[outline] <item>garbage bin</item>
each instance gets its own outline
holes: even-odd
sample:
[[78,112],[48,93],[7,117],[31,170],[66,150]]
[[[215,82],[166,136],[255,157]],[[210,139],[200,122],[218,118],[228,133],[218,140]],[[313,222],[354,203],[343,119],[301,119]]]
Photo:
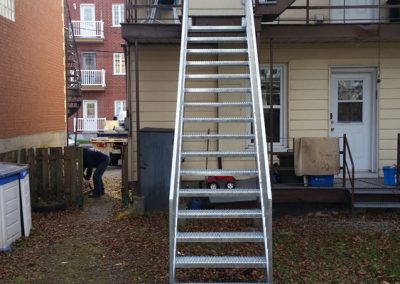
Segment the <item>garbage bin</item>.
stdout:
[[30,231],[31,225],[30,197],[29,190],[29,178],[27,166],[8,163],[0,163],[0,251],[5,251],[10,250],[11,243],[18,239],[23,235],[28,236]]
[[[389,8],[389,21],[392,22],[400,22],[400,6],[399,8],[395,7],[397,8]],[[400,0],[387,0],[387,5],[400,5]]]

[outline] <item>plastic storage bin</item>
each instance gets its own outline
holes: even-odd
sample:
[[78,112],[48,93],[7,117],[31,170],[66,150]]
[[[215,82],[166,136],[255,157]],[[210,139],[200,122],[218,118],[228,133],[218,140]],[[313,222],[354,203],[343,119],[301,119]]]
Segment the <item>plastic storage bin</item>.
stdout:
[[333,186],[334,180],[334,175],[322,175],[320,176],[308,176],[308,183],[310,186],[321,187],[329,187]]
[[395,166],[385,166],[383,167],[384,179],[384,185],[395,186],[397,185],[397,170]]
[[13,242],[21,237],[25,232],[25,236],[29,235],[31,224],[30,197],[29,188],[29,178],[27,166],[5,163],[0,163],[0,251],[8,251],[12,243]]

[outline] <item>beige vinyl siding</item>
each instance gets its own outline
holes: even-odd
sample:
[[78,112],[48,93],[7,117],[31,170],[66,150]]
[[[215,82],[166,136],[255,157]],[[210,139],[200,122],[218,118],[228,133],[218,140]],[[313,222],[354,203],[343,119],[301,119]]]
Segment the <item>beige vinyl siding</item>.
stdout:
[[[332,68],[377,68],[380,64],[381,83],[377,85],[378,93],[377,110],[378,120],[377,124],[378,142],[378,156],[379,162],[378,167],[394,164],[396,159],[397,141],[397,135],[400,131],[400,74],[400,44],[388,43],[382,43],[380,51],[377,44],[329,44],[309,45],[305,44],[279,45],[274,45],[274,62],[287,64],[288,68],[288,126],[289,132],[287,136],[291,138],[298,137],[325,137],[330,135],[329,113],[330,109],[330,73]],[[262,46],[260,55],[262,63],[269,63],[269,51],[268,46]]]
[[216,0],[218,1],[212,0],[189,0],[189,11],[190,15],[202,15],[209,16],[222,15],[226,16],[233,15],[243,15],[244,13],[243,2],[245,1],[239,0]]

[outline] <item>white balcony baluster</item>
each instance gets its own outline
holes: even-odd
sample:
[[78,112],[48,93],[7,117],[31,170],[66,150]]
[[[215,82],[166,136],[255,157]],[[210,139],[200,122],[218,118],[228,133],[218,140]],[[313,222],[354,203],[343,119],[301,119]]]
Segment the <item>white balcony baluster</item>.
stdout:
[[104,22],[102,21],[72,21],[73,28],[74,32],[74,36],[77,38],[95,38],[104,39]]
[[105,71],[106,70],[103,69],[99,70],[81,70],[81,79],[82,83],[81,83],[83,87],[88,86],[86,87],[95,86],[104,87],[106,86],[105,79]]
[[78,131],[79,132],[95,132],[104,130],[104,129],[106,125],[106,118],[78,118],[78,124],[76,129],[76,118],[74,118],[74,132]]

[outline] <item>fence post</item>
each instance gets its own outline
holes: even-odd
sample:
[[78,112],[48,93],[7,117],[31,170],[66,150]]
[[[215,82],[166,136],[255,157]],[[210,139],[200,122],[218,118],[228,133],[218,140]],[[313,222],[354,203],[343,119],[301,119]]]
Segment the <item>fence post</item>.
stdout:
[[57,202],[61,202],[63,199],[63,176],[62,153],[62,149],[61,147],[57,147],[55,148],[50,148],[50,176],[52,195]]
[[46,148],[37,148],[36,151],[36,163],[37,169],[36,173],[37,181],[37,197],[43,199],[49,194],[49,176],[48,172],[49,168],[48,161],[49,163],[48,156],[48,149]]
[[76,183],[76,187],[77,193],[76,191],[77,201],[77,205],[81,208],[82,208],[84,203],[83,190],[83,149],[80,147],[74,147],[76,152],[76,157],[77,173],[76,178],[77,176]]
[[26,157],[26,161],[29,165],[29,173],[30,191],[31,199],[34,204],[37,200],[38,196],[37,183],[37,169],[35,157],[35,149],[31,148],[27,150]]
[[71,158],[72,160],[71,153],[71,148],[69,147],[64,147],[64,186],[65,200],[67,205],[71,205],[71,185],[72,181],[71,168]]

